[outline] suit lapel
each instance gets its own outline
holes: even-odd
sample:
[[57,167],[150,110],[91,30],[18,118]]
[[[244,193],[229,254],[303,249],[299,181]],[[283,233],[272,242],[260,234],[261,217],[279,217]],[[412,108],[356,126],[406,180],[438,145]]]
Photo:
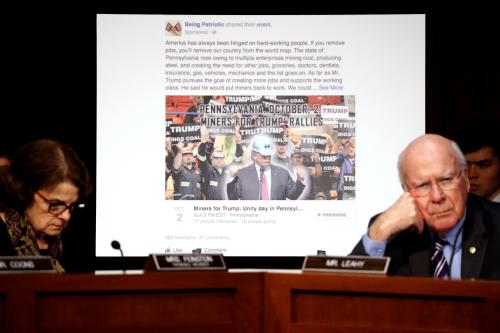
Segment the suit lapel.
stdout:
[[428,247],[413,253],[409,257],[409,262],[411,273],[411,275],[420,276],[432,276],[430,264],[431,251],[431,247]]
[[486,232],[483,221],[483,213],[481,209],[476,208],[474,204],[472,204],[467,206],[467,211],[463,234],[462,251],[462,261],[461,276],[463,279],[474,278],[478,278],[480,274],[485,255],[486,249],[488,242],[487,238],[483,237]]
[[258,200],[260,199],[261,185],[260,181],[260,177],[254,164],[251,170],[251,171],[250,175],[252,180],[250,184],[253,186],[251,187],[255,186],[255,191],[251,191],[251,193],[255,193],[255,197],[249,198],[254,200]]
[[277,181],[277,173],[276,169],[272,166],[270,166],[271,170],[271,189],[270,200],[278,200],[281,198],[276,198],[277,195],[278,197],[278,191],[276,187],[278,185],[276,179]]

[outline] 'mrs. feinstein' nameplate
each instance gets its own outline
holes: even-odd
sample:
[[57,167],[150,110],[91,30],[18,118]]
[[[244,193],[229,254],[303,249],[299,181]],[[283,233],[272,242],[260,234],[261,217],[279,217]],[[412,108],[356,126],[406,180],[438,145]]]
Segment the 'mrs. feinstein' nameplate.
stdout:
[[53,261],[50,256],[0,256],[0,273],[30,273],[28,272],[37,273],[56,273],[54,266]]
[[227,268],[222,254],[152,254],[156,270],[157,271],[186,270],[226,270]]
[[387,274],[390,261],[390,257],[350,256],[306,256],[304,260],[302,270],[306,272],[308,271],[321,272],[339,272],[350,273],[373,274]]

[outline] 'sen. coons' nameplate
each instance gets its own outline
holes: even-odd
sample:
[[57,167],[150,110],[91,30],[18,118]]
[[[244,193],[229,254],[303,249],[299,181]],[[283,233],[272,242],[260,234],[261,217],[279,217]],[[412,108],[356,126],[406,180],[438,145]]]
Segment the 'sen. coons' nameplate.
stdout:
[[149,266],[147,270],[161,271],[180,270],[226,270],[227,268],[222,254],[153,254],[149,256],[152,257],[154,263],[154,267]]
[[30,272],[35,273],[55,273],[56,271],[54,266],[53,261],[50,256],[0,256],[0,273],[26,273]]
[[387,274],[390,261],[390,257],[350,256],[306,256],[304,260],[302,270],[306,272],[308,271],[323,272],[340,272],[351,273],[374,274]]

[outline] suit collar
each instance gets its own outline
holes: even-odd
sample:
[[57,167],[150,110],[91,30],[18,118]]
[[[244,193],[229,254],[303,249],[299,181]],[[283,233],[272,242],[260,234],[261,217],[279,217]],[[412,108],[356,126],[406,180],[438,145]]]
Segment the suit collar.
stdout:
[[483,211],[480,207],[480,202],[473,196],[469,195],[467,206],[467,212],[464,227],[462,247],[462,266],[461,275],[462,279],[475,278],[479,277],[481,269],[484,259],[488,240],[485,235],[486,229],[483,220]]

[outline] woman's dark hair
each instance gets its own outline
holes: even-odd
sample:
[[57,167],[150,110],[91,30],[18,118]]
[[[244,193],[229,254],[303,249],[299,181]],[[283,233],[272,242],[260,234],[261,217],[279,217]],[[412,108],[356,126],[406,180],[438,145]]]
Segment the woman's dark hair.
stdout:
[[47,139],[42,139],[34,141],[23,146],[19,150],[14,156],[10,168],[0,169],[0,180],[3,184],[2,199],[8,206],[22,211],[27,208],[32,201],[35,192],[41,189],[49,188],[63,182],[69,182],[79,189],[79,199],[86,197],[92,190],[89,174],[84,164],[78,157],[71,147],[61,142]]

